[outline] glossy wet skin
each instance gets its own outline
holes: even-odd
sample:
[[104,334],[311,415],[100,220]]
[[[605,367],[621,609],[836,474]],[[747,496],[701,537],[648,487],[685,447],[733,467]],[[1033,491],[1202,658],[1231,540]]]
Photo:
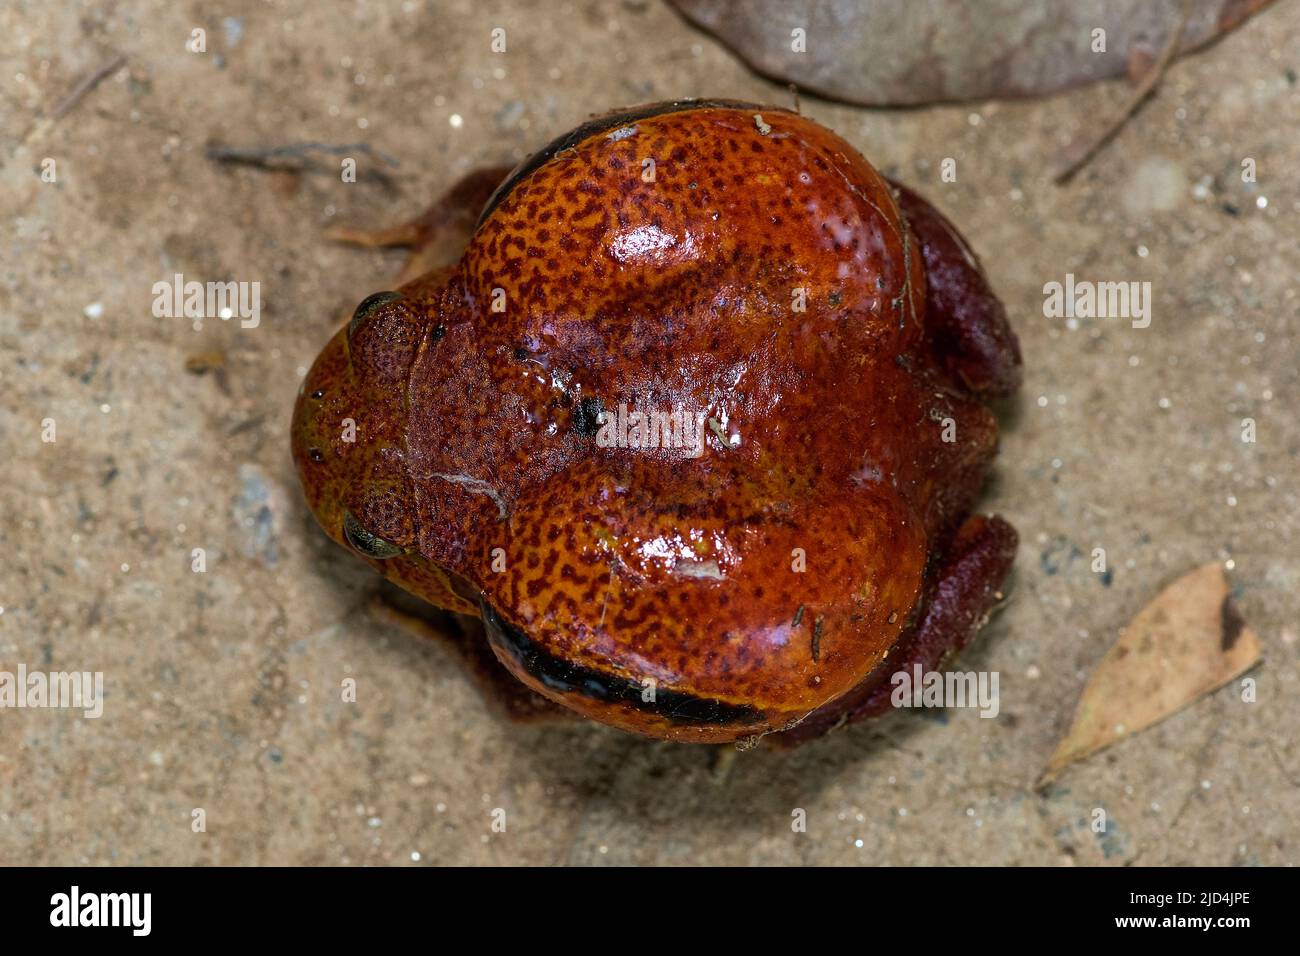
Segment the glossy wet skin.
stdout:
[[[925,644],[960,645],[973,629],[968,611],[988,604],[1015,551],[1004,522],[966,522],[996,445],[996,423],[982,399],[1014,390],[1020,359],[1004,315],[956,231],[918,196],[898,196],[852,147],[810,119],[769,107],[666,105],[595,123],[523,169],[494,198],[458,264],[366,301],[304,380],[294,418],[293,450],[309,505],[330,536],[366,556],[386,576],[443,609],[482,615],[491,644],[517,678],[578,712],[641,734],[705,743],[836,721],[840,702],[863,708],[888,652]],[[602,411],[684,412],[702,421],[703,448],[604,447],[596,438]]]

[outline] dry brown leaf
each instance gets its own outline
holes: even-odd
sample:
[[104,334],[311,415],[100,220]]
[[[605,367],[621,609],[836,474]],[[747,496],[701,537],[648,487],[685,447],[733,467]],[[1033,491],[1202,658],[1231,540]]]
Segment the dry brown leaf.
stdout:
[[1069,732],[1056,749],[1037,786],[1050,783],[1068,765],[1097,752],[1168,717],[1250,669],[1260,658],[1261,646],[1257,636],[1247,627],[1232,602],[1221,564],[1213,563],[1198,568],[1169,585],[1131,621],[1120,637],[1103,658],[1084,689]]
[[[769,0],[671,0],[694,23],[711,32],[760,73],[838,99],[866,105],[902,105],[1048,94],[1138,69],[1145,51],[1164,49],[1182,17],[1187,21],[1177,46],[1179,54],[1199,48],[1271,4],[1270,0],[983,0]],[[1105,51],[1097,48],[1097,29],[1105,30]]]

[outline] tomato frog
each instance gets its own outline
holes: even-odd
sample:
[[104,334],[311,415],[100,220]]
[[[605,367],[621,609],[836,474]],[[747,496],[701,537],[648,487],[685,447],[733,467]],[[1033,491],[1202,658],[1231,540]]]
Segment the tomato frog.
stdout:
[[513,168],[472,172],[415,221],[388,230],[342,230],[337,237],[374,246],[407,245],[412,254],[392,289],[368,295],[325,346],[304,380],[292,421],[292,451],[308,504],[326,533],[409,593],[453,615],[468,661],[526,717],[561,707],[636,734],[679,741],[793,744],[889,709],[892,672],[937,669],[971,638],[1001,598],[1018,540],[1007,521],[974,510],[998,443],[991,402],[1014,393],[1022,376],[1018,342],[971,248],[942,214],[910,189],[884,179],[850,143],[805,116],[785,109],[721,100],[680,100],[597,115]]

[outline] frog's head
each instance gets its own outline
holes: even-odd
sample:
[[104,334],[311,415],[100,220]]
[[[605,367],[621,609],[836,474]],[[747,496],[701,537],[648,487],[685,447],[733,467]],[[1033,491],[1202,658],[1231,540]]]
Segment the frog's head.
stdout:
[[362,301],[351,318],[321,352],[300,388],[292,421],[292,450],[304,493],[314,515],[331,538],[372,561],[384,562],[416,549],[417,523],[404,464],[405,382],[418,347],[420,327],[417,304],[399,292],[379,292]]

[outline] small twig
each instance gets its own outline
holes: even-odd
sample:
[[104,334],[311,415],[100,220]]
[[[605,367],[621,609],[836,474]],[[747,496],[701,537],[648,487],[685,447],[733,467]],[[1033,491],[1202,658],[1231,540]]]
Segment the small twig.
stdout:
[[1064,150],[1057,170],[1053,177],[1056,184],[1061,185],[1067,182],[1097,153],[1116,135],[1157,87],[1169,65],[1177,52],[1187,17],[1187,12],[1184,6],[1170,38],[1160,56],[1147,72],[1142,82],[1112,121],[1095,138],[1081,137],[1073,142]]
[[[390,166],[399,166],[397,159],[364,143],[334,144],[315,142],[305,142],[272,147],[240,147],[217,143],[208,144],[206,158],[218,162],[246,165],[274,171],[304,171],[313,167],[324,172],[320,165],[310,160],[309,153],[323,153],[334,155],[346,155],[350,153],[362,153],[375,158]],[[392,177],[382,169],[374,168],[369,171],[369,175],[386,188],[393,188],[394,184]]]
[[1288,782],[1294,787],[1300,788],[1300,779],[1292,776],[1283,763],[1271,740],[1267,745],[1276,765],[1284,778]]
[[215,143],[208,145],[207,156],[212,160],[259,165],[270,165],[281,159],[297,160],[300,166],[306,153],[322,152],[334,155],[342,155],[353,152],[360,152],[377,157],[390,166],[399,166],[399,161],[365,143],[339,144],[329,144],[317,142],[304,142],[274,147],[238,147]]
[[119,54],[111,60],[83,77],[53,110],[50,115],[51,120],[60,118],[70,111],[102,82],[127,63],[125,55]]

